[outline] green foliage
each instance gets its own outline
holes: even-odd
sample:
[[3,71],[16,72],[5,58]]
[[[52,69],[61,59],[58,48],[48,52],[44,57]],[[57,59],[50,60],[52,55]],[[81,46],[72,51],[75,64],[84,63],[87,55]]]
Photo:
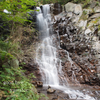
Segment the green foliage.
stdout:
[[10,60],[14,58],[11,54],[6,52],[7,51],[2,51],[0,48],[0,58],[1,62],[5,61],[5,62],[9,59]]
[[0,49],[6,51],[8,51],[11,47],[11,46],[10,42],[8,42],[0,41]]
[[[42,95],[38,95],[36,90],[33,84],[31,84],[31,79],[33,78],[37,78],[32,74],[29,75],[28,78],[26,78],[24,72],[26,71],[21,69],[23,68],[17,65],[17,68],[16,65],[14,62],[16,58],[11,54],[13,52],[15,52],[17,50],[15,45],[10,42],[0,41],[0,90],[4,91],[5,95],[5,96],[0,97],[1,100],[37,100],[45,95],[40,94]],[[21,63],[24,64],[25,64],[25,62]],[[8,53],[10,51],[11,53]]]
[[[10,21],[13,21],[19,23],[17,22],[21,23],[25,23],[23,22],[27,21],[26,15],[27,17],[28,15],[28,13],[27,12],[31,10],[29,9],[33,6],[36,6],[36,1],[32,0],[2,0],[4,1],[0,2],[0,16],[5,20],[6,19]],[[4,13],[3,10],[5,9],[10,13]]]
[[71,0],[39,0],[39,2],[43,4],[50,3],[54,3],[58,2],[62,4],[64,4],[68,2],[69,1]]
[[18,53],[20,54],[20,50],[18,50],[19,46],[19,44],[18,43],[14,44],[9,41],[0,41],[0,50],[2,50],[2,52],[7,52],[12,54],[16,56],[17,52]]
[[[34,85],[31,84],[29,79],[28,79],[24,76],[22,75],[23,71],[19,68],[14,68],[12,67],[10,68],[4,65],[1,67],[3,67],[3,71],[0,71],[0,89],[2,89],[5,93],[6,96],[7,94],[7,98],[3,100],[6,100],[38,100],[40,96],[37,94],[35,89]],[[21,79],[17,81],[16,76],[18,76],[18,80],[19,78]],[[2,100],[4,99],[2,97]]]
[[[38,95],[35,88],[33,84],[31,84],[31,79],[36,77],[32,74],[29,75],[27,79],[24,74],[25,70],[22,70],[22,68],[18,66],[17,65],[17,68],[15,64],[11,64],[11,61],[12,63],[13,59],[17,59],[10,53],[7,52],[10,51],[15,52],[16,48],[14,44],[13,43],[13,46],[11,42],[0,41],[0,90],[4,91],[6,96],[3,97],[2,95],[2,100],[39,100],[37,99],[41,98],[42,95]],[[24,61],[23,64],[25,64]]]
[[85,4],[84,5],[84,6],[88,4],[90,1],[91,0],[40,0],[38,1],[42,4],[50,3],[54,3],[59,2],[61,4],[66,4],[68,2],[81,3]]
[[26,64],[25,62],[21,62],[21,64],[22,66]]
[[89,0],[72,0],[73,2],[78,3],[89,3],[91,1]]
[[[4,0],[0,1],[0,90],[4,91],[6,96],[2,97],[2,98],[0,97],[1,100],[37,100],[43,96],[45,95],[38,95],[36,90],[33,84],[31,84],[31,79],[36,77],[32,74],[30,74],[27,79],[24,74],[25,70],[22,70],[20,66],[19,68],[19,64],[15,63],[14,64],[14,60],[16,60],[15,55],[20,55],[19,50],[20,50],[20,46],[19,43],[13,44],[11,36],[9,39],[7,32],[12,33],[12,37],[14,32],[15,33],[17,33],[15,29],[16,29],[16,26],[21,25],[22,27],[26,20],[28,22],[27,17],[29,17],[30,8],[33,6],[35,6],[37,1],[33,0]],[[4,13],[3,10],[5,9],[10,13]],[[22,62],[22,65],[27,64],[24,62]],[[10,31],[5,31],[5,29],[10,30]],[[16,34],[15,34],[15,38],[13,39],[16,39]],[[10,26],[10,28],[8,27],[6,26]],[[6,38],[4,37],[5,35],[6,37]],[[18,58],[20,59],[19,56]]]
[[100,32],[100,25],[98,25],[98,28]]

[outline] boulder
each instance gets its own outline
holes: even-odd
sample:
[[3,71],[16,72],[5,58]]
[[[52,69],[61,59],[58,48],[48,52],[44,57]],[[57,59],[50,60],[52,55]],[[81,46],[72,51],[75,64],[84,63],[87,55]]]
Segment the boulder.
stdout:
[[[83,10],[82,12],[82,8],[80,4],[75,4],[70,2],[66,4],[65,7],[65,12],[69,13],[68,14],[68,17],[73,17],[73,22],[77,22],[82,14]],[[72,15],[72,13],[73,13],[73,14]]]
[[43,82],[39,81],[36,82],[37,86],[38,87],[43,87]]
[[70,2],[66,4],[65,7],[65,12],[74,12],[74,7],[75,9],[76,4]]
[[83,11],[82,10],[82,6],[80,4],[76,4],[78,5],[75,5],[74,12],[76,15],[80,15],[81,16]]
[[94,9],[95,14],[96,13],[100,13],[100,7],[98,6],[97,5]]
[[47,93],[50,94],[54,93],[56,90],[51,88],[52,87],[48,86]]

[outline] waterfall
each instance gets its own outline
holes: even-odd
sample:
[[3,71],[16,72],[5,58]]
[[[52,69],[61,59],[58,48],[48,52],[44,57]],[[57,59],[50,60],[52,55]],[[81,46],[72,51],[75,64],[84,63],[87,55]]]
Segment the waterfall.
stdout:
[[[81,100],[85,99],[86,100],[95,100],[95,99],[87,94],[85,94],[79,91],[80,90],[75,90],[69,87],[68,88],[68,84],[67,80],[64,75],[62,69],[61,61],[57,56],[57,48],[56,39],[55,35],[51,35],[52,30],[51,19],[50,10],[49,5],[43,5],[42,8],[42,12],[40,8],[36,8],[40,10],[37,15],[37,23],[38,29],[40,33],[39,37],[41,41],[41,43],[38,47],[36,53],[36,61],[38,64],[40,68],[40,71],[42,75],[42,78],[43,84],[50,85],[58,88],[62,90],[69,95],[70,99],[72,99],[77,100],[75,99]],[[69,61],[70,61],[72,67],[73,63],[70,57],[69,58],[69,54],[67,51]],[[73,71],[73,78],[75,78],[74,73]],[[61,82],[63,83],[60,83]]]
[[[54,36],[50,36],[50,31],[52,28],[50,26],[51,22],[50,24],[51,20],[50,11],[49,5],[44,5],[43,7],[42,5],[43,13],[39,13],[37,16],[37,21],[39,32],[41,33],[40,38],[43,39],[43,40],[40,46],[38,47],[37,52],[37,63],[39,64],[41,73],[42,73],[42,79],[44,84],[59,85],[59,81],[57,69],[56,65],[57,65],[58,60],[56,54],[57,56],[57,52],[56,52],[57,50],[54,44],[55,40],[54,42],[55,37]],[[40,53],[41,51],[41,55]]]

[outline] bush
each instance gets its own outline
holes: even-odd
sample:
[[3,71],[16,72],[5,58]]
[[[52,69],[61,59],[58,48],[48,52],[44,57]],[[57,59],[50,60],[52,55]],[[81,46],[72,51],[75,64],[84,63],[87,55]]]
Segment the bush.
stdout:
[[[0,16],[5,20],[6,19],[10,21],[12,20],[13,21],[17,23],[19,22],[20,23],[25,23],[23,22],[27,21],[26,14],[28,16],[30,15],[26,12],[30,11],[30,9],[32,6],[36,6],[36,2],[33,0],[4,0],[0,2]],[[4,11],[3,13],[4,9],[8,11],[8,13],[4,13]]]
[[[9,69],[9,66],[2,65],[3,71],[0,71],[0,89],[1,89],[5,92],[6,98],[4,97],[2,97],[2,100],[38,100],[40,96],[38,95],[35,89],[34,85],[31,84],[29,79],[28,79],[20,73],[24,73],[23,72],[20,68],[16,68],[10,67]],[[17,76],[17,80],[16,78]]]

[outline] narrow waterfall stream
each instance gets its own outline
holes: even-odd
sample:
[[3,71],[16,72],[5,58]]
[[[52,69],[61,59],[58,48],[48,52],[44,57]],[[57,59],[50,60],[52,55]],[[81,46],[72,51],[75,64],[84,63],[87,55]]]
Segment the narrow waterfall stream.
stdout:
[[[38,7],[36,8],[40,10],[37,15],[37,23],[38,29],[40,33],[39,37],[41,40],[42,41],[40,45],[38,46],[36,54],[36,61],[38,64],[40,68],[40,71],[42,75],[42,80],[44,85],[49,85],[58,89],[62,90],[63,92],[68,94],[70,99],[73,100],[71,99],[78,100],[76,99],[81,100],[96,100],[95,98],[88,95],[88,92],[83,93],[83,92],[77,89],[75,89],[75,90],[70,87],[69,86],[67,80],[64,75],[62,70],[61,61],[58,57],[57,54],[57,47],[58,49],[56,42],[56,38],[54,34],[53,36],[52,29],[51,20],[50,9],[49,5],[44,5],[43,7],[42,5],[42,10]],[[72,64],[72,61],[70,57],[69,56],[68,52],[66,51],[67,52],[70,63]],[[74,73],[73,71],[73,76],[75,79]],[[66,98],[65,100],[67,100]]]

